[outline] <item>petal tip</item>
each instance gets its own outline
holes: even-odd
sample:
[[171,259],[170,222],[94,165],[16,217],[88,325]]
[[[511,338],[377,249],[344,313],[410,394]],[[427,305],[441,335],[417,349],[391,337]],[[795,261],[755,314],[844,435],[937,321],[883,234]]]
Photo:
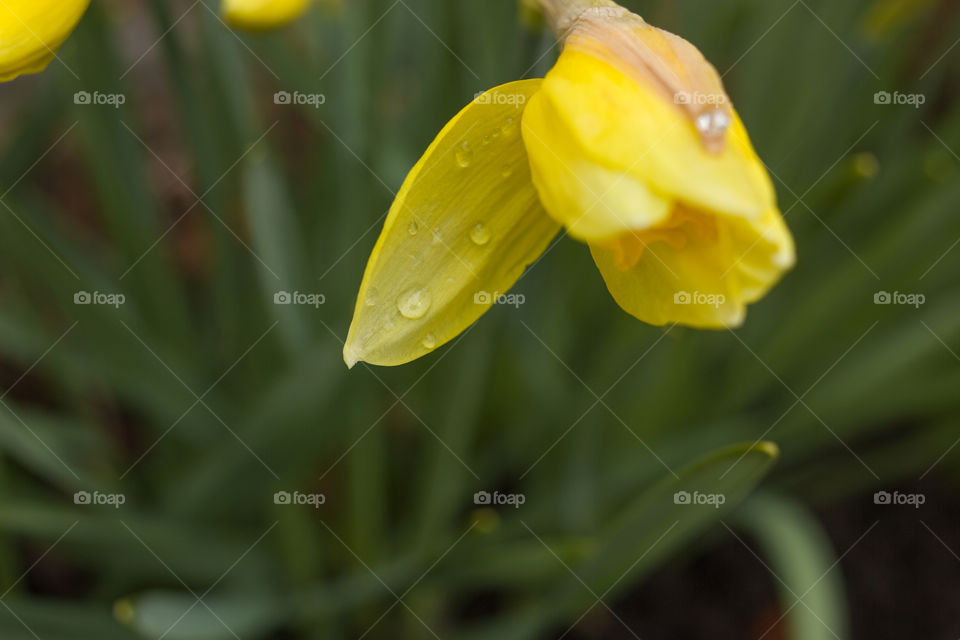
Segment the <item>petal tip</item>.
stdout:
[[770,458],[774,460],[778,459],[780,455],[780,449],[778,445],[772,442],[766,441],[757,444],[753,449],[766,455]]
[[747,315],[747,310],[745,305],[737,305],[737,308],[725,319],[725,328],[732,330],[740,328],[746,323]]
[[353,369],[356,364],[362,360],[362,357],[352,348],[349,343],[344,345],[343,352],[343,358],[348,369]]

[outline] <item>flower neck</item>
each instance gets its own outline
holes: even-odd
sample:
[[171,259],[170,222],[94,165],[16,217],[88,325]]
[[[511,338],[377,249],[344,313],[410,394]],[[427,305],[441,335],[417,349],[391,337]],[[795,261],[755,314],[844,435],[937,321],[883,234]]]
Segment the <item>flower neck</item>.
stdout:
[[599,16],[615,17],[629,12],[611,0],[538,0],[541,6],[549,24],[557,37],[558,41],[562,44],[577,22],[588,14],[593,14]]

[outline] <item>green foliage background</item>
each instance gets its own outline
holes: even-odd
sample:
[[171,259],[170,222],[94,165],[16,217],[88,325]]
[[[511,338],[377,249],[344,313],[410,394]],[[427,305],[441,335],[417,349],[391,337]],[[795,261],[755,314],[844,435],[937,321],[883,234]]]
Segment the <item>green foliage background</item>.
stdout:
[[[320,4],[303,20],[279,33],[237,35],[218,21],[214,2],[95,3],[47,73],[8,85],[0,166],[0,353],[5,369],[0,425],[0,632],[3,638],[204,639],[411,637],[519,639],[557,636],[595,606],[598,610],[657,568],[736,530],[754,534],[781,583],[788,624],[797,640],[846,636],[841,577],[827,571],[837,556],[808,512],[811,506],[934,474],[955,476],[960,347],[960,248],[960,111],[957,107],[959,13],[946,2],[777,0],[625,2],[649,20],[694,42],[718,68],[774,180],[799,249],[799,265],[736,333],[657,329],[640,324],[616,308],[583,246],[563,238],[516,286],[528,301],[521,308],[496,307],[458,340],[408,367],[347,371],[339,357],[363,267],[394,192],[436,131],[480,90],[547,70],[557,54],[549,34],[522,26],[512,0],[368,0]],[[681,490],[726,494],[724,509],[676,505],[672,495]],[[319,309],[272,304],[278,290],[323,293],[327,301]],[[325,94],[320,108],[274,105],[273,93],[280,90]],[[522,492],[522,507],[477,508],[474,492]],[[77,291],[123,292],[122,307],[74,305]],[[74,104],[75,91],[125,94],[120,109]],[[873,304],[879,291],[923,293],[922,307]],[[124,494],[120,508],[74,504],[78,491]],[[876,91],[924,94],[923,107],[875,104]],[[277,491],[325,495],[320,508],[274,504]],[[36,567],[52,571],[60,590],[36,578]],[[762,481],[762,488],[738,512],[731,509]],[[477,600],[495,603],[471,615]]]

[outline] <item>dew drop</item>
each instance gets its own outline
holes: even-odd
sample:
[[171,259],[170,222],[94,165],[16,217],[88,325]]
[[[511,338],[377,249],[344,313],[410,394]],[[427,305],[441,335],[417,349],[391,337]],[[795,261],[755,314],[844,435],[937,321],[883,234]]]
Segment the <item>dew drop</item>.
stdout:
[[487,244],[491,240],[491,235],[486,225],[482,223],[478,223],[470,230],[470,239],[477,245],[482,246]]
[[377,305],[379,301],[379,291],[375,288],[371,288],[367,293],[365,300],[365,305],[369,307],[373,307]]
[[432,349],[436,347],[436,339],[433,333],[427,333],[422,340],[422,345],[427,349]]
[[408,231],[409,235],[414,236],[418,233],[419,227],[416,221],[411,221],[408,226]]
[[443,240],[441,231],[439,227],[435,227],[432,232],[432,244],[437,245],[435,244],[440,244]]
[[732,123],[729,115],[723,111],[719,110],[714,110],[701,114],[696,119],[696,129],[703,135],[709,137],[718,137],[723,135],[731,125]]
[[468,143],[464,141],[458,148],[456,152],[456,162],[461,168],[465,168],[469,167],[473,159],[473,152]]
[[501,176],[504,178],[508,178],[512,175],[514,170],[512,165],[504,164],[501,170]]
[[513,117],[508,117],[505,121],[501,128],[501,132],[505,137],[509,137],[515,134],[518,128],[517,120]]
[[417,287],[408,290],[402,293],[397,299],[397,309],[405,318],[412,319],[418,319],[424,316],[430,308],[432,301],[431,293],[425,289]]

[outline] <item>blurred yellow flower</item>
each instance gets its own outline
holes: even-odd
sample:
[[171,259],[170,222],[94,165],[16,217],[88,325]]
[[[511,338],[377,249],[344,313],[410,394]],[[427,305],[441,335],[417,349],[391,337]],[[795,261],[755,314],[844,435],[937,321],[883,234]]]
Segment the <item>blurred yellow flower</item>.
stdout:
[[302,15],[309,7],[311,0],[223,0],[221,6],[221,13],[225,21],[232,27],[250,30],[267,30],[281,27],[293,21]]
[[90,0],[3,0],[0,4],[0,81],[9,81],[21,75],[41,72],[54,59],[56,52],[74,29],[88,6]]
[[495,303],[545,250],[560,228],[588,245],[611,293],[623,310],[652,325],[675,323],[702,328],[727,328],[743,323],[747,305],[760,299],[795,262],[794,243],[777,207],[774,188],[714,70],[694,46],[606,0],[543,0],[549,20],[564,39],[563,53],[545,79],[510,83],[481,94],[446,126],[408,176],[396,198],[365,271],[344,352],[348,367],[359,361],[394,366],[418,358],[459,334]]

